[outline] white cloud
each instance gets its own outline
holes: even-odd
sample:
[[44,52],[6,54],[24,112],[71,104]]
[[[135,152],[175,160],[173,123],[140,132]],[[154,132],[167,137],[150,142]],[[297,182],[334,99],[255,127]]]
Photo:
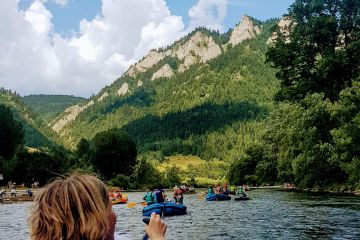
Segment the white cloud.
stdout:
[[[92,93],[97,93],[101,88],[110,83],[127,70],[128,66],[141,58],[151,49],[168,45],[184,34],[184,25],[180,16],[172,16],[164,0],[102,0],[102,6],[101,13],[92,20],[82,20],[80,24],[80,31],[74,37],[65,38],[53,31],[52,15],[44,4],[47,0],[35,0],[28,9],[20,10],[18,6],[19,0],[0,0],[0,7],[0,55],[0,86],[18,91],[22,94],[51,93],[71,94],[84,96],[88,96]],[[53,0],[62,5],[66,5],[68,1]]]
[[53,2],[57,4],[62,6],[66,6],[68,4],[68,0],[52,0]]
[[227,14],[227,10],[228,0],[199,0],[196,5],[191,8],[188,13],[190,18],[190,24],[189,29],[191,30],[198,26],[203,26],[211,29],[218,30],[222,32],[224,28],[222,24]]

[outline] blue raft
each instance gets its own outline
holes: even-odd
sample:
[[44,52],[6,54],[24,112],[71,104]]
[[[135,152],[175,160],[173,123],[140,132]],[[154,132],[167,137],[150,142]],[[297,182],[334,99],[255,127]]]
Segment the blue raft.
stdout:
[[157,203],[156,203],[146,207],[144,207],[143,212],[143,216],[149,216],[154,212],[160,215],[166,216],[185,215],[187,210],[187,207],[183,204],[176,204],[172,202],[168,202],[163,204]]
[[222,194],[208,194],[206,198],[207,201],[224,201],[231,200],[231,196]]

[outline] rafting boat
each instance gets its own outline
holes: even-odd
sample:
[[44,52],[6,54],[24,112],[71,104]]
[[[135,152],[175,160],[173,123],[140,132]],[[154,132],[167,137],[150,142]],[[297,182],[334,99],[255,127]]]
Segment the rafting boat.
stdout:
[[126,204],[128,200],[128,198],[126,194],[121,194],[121,197],[117,198],[112,198],[111,200],[113,205],[116,204]]
[[209,194],[206,196],[206,200],[209,201],[226,201],[231,200],[231,196],[222,194]]
[[183,204],[178,204],[171,202],[167,202],[163,204],[159,203],[156,203],[146,207],[144,207],[143,212],[143,216],[149,216],[154,212],[157,214],[165,216],[185,215],[187,210],[187,207]]

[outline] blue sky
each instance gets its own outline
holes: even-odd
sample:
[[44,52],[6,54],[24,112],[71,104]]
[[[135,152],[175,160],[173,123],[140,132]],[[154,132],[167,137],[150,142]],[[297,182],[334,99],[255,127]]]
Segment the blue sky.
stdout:
[[[47,1],[45,4],[53,15],[54,30],[64,35],[68,35],[78,31],[79,29],[79,22],[83,19],[92,20],[97,14],[101,13],[101,0],[68,0],[67,6],[63,6],[51,1]],[[227,14],[224,20],[224,30],[231,28],[238,24],[242,16],[246,14],[260,20],[265,20],[276,17],[276,18],[280,17],[287,12],[288,7],[295,1],[293,0],[229,0],[228,5]],[[186,26],[189,26],[189,18],[188,13],[189,9],[197,3],[197,0],[165,0],[166,3],[173,15],[181,16]],[[28,7],[35,0],[21,0],[20,5],[23,9]]]
[[151,50],[171,44],[197,27],[205,27],[225,32],[239,23],[243,15],[247,14],[260,20],[266,20],[270,18],[279,18],[285,13],[294,0],[119,0],[0,0],[0,50],[2,57],[0,63],[0,87],[11,89],[18,92],[22,95],[35,94],[67,94],[88,97],[93,94],[97,94],[101,88],[112,83],[116,79],[128,70],[129,66],[135,63]]

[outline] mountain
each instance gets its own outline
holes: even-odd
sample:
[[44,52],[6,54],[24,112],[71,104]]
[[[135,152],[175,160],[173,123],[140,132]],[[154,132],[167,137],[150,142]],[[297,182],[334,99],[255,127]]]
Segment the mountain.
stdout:
[[267,42],[271,36],[273,27],[277,24],[277,19],[261,22],[245,15],[240,23],[233,29],[224,34],[201,28],[197,29],[170,46],[152,51],[109,86],[105,87],[95,96],[85,103],[71,106],[49,124],[53,130],[58,133],[68,146],[74,147],[81,138],[91,139],[96,133],[115,127],[123,129],[137,142],[140,152],[159,151],[167,155],[178,153],[198,155],[206,159],[217,158],[231,161],[239,156],[246,147],[255,141],[264,128],[264,120],[273,108],[273,96],[278,88],[278,82],[275,76],[275,70],[265,63],[265,53],[268,46]]
[[22,100],[32,109],[34,113],[46,123],[55,118],[59,113],[63,112],[66,108],[71,106],[75,104],[85,102],[86,100],[85,98],[63,95],[30,95],[22,97]]
[[29,106],[27,106],[19,95],[3,88],[0,88],[0,103],[10,107],[13,112],[16,119],[22,124],[24,131],[24,142],[26,146],[31,147],[37,148],[46,147],[53,147],[62,140],[39,118],[36,115]]

